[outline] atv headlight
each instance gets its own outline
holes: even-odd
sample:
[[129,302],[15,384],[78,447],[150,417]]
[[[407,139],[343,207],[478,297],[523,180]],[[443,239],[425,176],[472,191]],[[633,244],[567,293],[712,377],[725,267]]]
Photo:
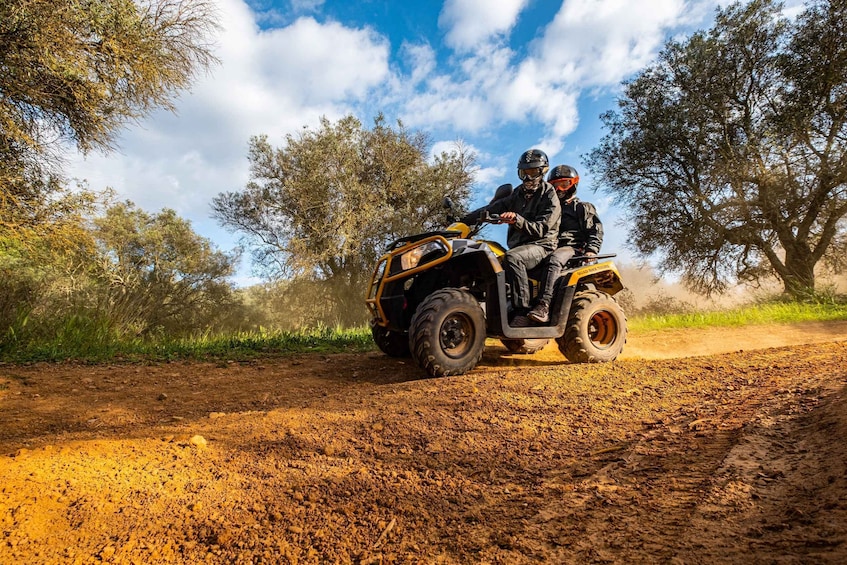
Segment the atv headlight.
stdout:
[[424,256],[428,256],[427,261],[445,255],[448,251],[443,242],[435,240],[424,244],[414,248],[400,256],[400,262],[403,271],[412,269],[418,266]]

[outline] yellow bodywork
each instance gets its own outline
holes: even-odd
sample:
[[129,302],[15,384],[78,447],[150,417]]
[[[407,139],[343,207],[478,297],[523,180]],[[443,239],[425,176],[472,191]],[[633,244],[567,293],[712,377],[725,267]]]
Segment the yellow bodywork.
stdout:
[[[453,256],[453,249],[448,239],[441,235],[436,234],[429,237],[412,242],[408,242],[394,249],[380,257],[371,279],[365,299],[368,308],[377,323],[385,323],[387,319],[379,301],[386,284],[398,279],[408,277],[450,260]],[[446,253],[442,256],[410,269],[400,269],[394,275],[390,274],[393,262],[413,249],[421,247],[434,242],[438,242],[446,248]],[[495,271],[502,270],[501,260],[506,251],[499,243],[492,241],[482,241],[487,245],[498,260],[493,266]],[[459,239],[467,239],[471,233],[471,229],[468,225],[461,222],[456,222],[447,227],[447,231],[459,232]]]
[[587,278],[591,278],[594,284],[609,295],[613,295],[624,289],[620,274],[615,264],[609,260],[604,262],[596,263],[583,266],[570,273],[566,286],[576,285],[582,279]]
[[[490,249],[500,261],[505,254],[507,250],[497,242],[488,240],[479,240],[487,244]],[[448,227],[447,230],[452,231],[457,231],[461,233],[460,238],[467,239],[470,233],[470,227],[461,222],[455,222]]]

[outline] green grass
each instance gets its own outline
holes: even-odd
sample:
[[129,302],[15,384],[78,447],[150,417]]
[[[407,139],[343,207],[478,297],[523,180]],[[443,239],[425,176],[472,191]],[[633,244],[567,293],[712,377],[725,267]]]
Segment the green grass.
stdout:
[[[377,349],[366,326],[350,329],[320,327],[303,331],[260,331],[221,335],[208,334],[191,338],[175,339],[164,336],[146,339],[119,337],[105,330],[102,324],[89,323],[74,319],[62,326],[53,339],[32,339],[26,342],[12,336],[0,344],[0,361],[15,363],[76,361],[92,363],[105,362],[157,362],[175,360],[242,361],[263,357],[308,353],[369,352]],[[698,328],[847,320],[847,301],[831,299],[808,303],[774,301],[727,310],[706,312],[633,316],[628,319],[629,332],[657,331],[680,328]]]
[[653,331],[668,329],[718,327],[775,324],[786,324],[806,322],[847,320],[847,303],[833,302],[826,303],[775,302],[746,306],[731,310],[661,315],[644,315],[633,317],[627,321],[630,332]]
[[206,335],[190,338],[170,339],[165,336],[157,339],[122,339],[96,334],[87,341],[77,334],[73,340],[61,339],[23,344],[0,350],[0,360],[19,363],[43,361],[50,362],[64,361],[95,362],[118,361],[136,362],[143,361],[166,361],[183,359],[196,360],[247,360],[255,358],[302,353],[322,353],[363,352],[375,349],[369,328],[339,329],[321,327],[298,332],[280,331],[243,332],[229,335]]

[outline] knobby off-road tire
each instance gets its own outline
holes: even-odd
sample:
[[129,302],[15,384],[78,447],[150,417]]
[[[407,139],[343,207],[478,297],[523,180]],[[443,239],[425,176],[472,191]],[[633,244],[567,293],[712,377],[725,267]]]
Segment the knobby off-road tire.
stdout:
[[573,301],[567,325],[563,336],[556,339],[560,352],[570,361],[574,363],[607,362],[612,361],[620,355],[626,342],[627,326],[625,314],[613,297],[605,293],[596,291],[586,291],[576,295]]
[[412,318],[409,333],[409,341],[413,358],[429,375],[437,377],[462,374],[472,369],[480,360],[484,350],[486,335],[484,312],[475,298],[469,293],[459,289],[450,288],[434,292],[421,303]]
[[382,352],[391,357],[401,358],[410,356],[410,349],[408,336],[402,333],[389,330],[381,326],[376,325],[372,325],[371,330],[374,341]]
[[549,343],[549,339],[543,338],[536,338],[532,339],[501,339],[501,343],[512,353],[519,354],[534,354],[541,350]]

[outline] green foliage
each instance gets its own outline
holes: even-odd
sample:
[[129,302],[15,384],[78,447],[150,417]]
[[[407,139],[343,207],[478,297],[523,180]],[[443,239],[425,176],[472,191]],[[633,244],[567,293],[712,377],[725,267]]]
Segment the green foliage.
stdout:
[[779,304],[796,305],[794,304],[807,305],[814,307],[832,307],[839,308],[847,305],[847,295],[839,294],[834,286],[826,286],[821,288],[813,290],[808,290],[802,293],[796,298],[791,297],[785,294],[774,296],[765,296],[757,302],[764,305]]
[[73,320],[67,323],[61,333],[51,340],[28,343],[12,349],[0,349],[0,359],[7,362],[60,361],[104,362],[108,361],[145,362],[167,361],[181,359],[202,360],[241,361],[270,356],[303,353],[331,353],[372,351],[375,347],[368,327],[347,329],[320,327],[295,332],[262,330],[221,334],[203,334],[189,337],[175,338],[164,334],[147,338],[119,337],[109,333],[108,328],[93,322]]
[[646,313],[630,317],[628,323],[630,332],[637,332],[667,329],[758,325],[780,323],[788,324],[806,322],[847,320],[847,301],[842,298],[834,303],[808,303],[792,301],[776,300],[746,306],[730,310],[720,310],[708,312],[695,312],[664,314]]
[[[302,277],[289,280],[280,280],[240,290],[248,313],[249,327],[254,328],[258,326],[293,331],[323,326],[339,326],[354,327],[367,323],[367,311],[362,304],[364,291],[360,288],[352,288],[347,284],[336,279],[328,280],[310,280]],[[344,305],[351,305],[352,311],[343,311]]]
[[236,258],[214,249],[208,240],[197,235],[186,220],[178,217],[174,211],[166,209],[157,214],[149,215],[128,202],[110,206],[104,215],[94,221],[94,234],[99,250],[99,262],[92,271],[98,291],[93,299],[97,301],[97,307],[115,326],[142,336],[155,331],[182,335],[212,327],[235,301],[230,284],[225,279],[233,273]]
[[722,291],[732,280],[753,281],[776,275],[790,295],[797,298],[815,286],[815,268],[820,265],[843,266],[847,229],[847,0],[814,1],[793,24],[778,17],[778,6],[770,0],[755,0],[718,11],[715,26],[684,41],[668,41],[657,62],[627,84],[618,110],[602,116],[609,133],[588,157],[590,169],[629,211],[632,228],[628,240],[644,256],[660,255],[662,270],[682,272],[688,285],[701,292]]
[[[197,71],[207,68],[214,61],[206,35],[216,28],[213,2],[200,0],[5,0],[0,3],[0,348],[7,350],[25,343],[72,339],[76,335],[94,335],[100,344],[99,332],[85,326],[105,324],[97,301],[102,289],[92,277],[91,260],[99,254],[86,221],[103,197],[86,190],[70,190],[61,175],[60,142],[72,142],[81,150],[109,149],[119,128],[159,107],[170,109],[177,93],[188,86]],[[126,328],[110,319],[109,332],[121,333]],[[163,303],[162,295],[151,300]]]
[[[49,319],[57,320],[61,318],[77,285],[81,262],[89,259],[93,240],[78,219],[70,220],[64,218],[56,223],[67,224],[63,226],[54,225],[50,228],[30,231],[30,237],[25,239],[9,236],[0,238],[0,349],[15,344],[31,336],[42,336]],[[63,239],[54,237],[58,234],[76,234],[78,239],[63,246]]]
[[[213,4],[205,0],[3,0],[0,4],[0,255],[25,251],[28,263],[49,264],[51,256],[62,263],[70,256],[90,251],[91,237],[82,223],[99,197],[86,190],[68,190],[61,175],[60,142],[71,142],[84,151],[94,148],[109,149],[119,128],[159,107],[170,108],[177,93],[188,86],[196,71],[207,68],[214,60],[205,36],[216,27]],[[9,278],[0,272],[0,286]],[[24,278],[13,274],[19,284]]]
[[[151,362],[184,359],[196,360],[243,361],[271,356],[306,353],[366,352],[376,350],[368,326],[349,328],[320,326],[296,331],[267,330],[260,328],[254,331],[221,333],[211,332],[177,338],[164,334],[151,335],[145,338],[112,334],[107,322],[68,318],[54,338],[35,342],[27,342],[11,348],[0,347],[0,360],[8,362],[55,361],[71,360],[89,362]],[[728,310],[668,314],[641,314],[629,317],[629,332],[660,331],[670,329],[762,325],[768,324],[847,320],[847,298],[835,295],[815,303],[787,302],[781,298]]]
[[0,154],[0,254],[18,255],[22,253],[32,255],[31,260],[46,260],[51,256],[57,259],[88,252],[92,241],[85,227],[85,217],[95,211],[97,201],[103,197],[81,187],[74,189],[67,187],[60,177],[43,168],[15,168],[15,179],[3,178],[3,158]]
[[252,139],[250,149],[252,181],[240,192],[220,193],[213,202],[214,215],[222,225],[241,234],[245,245],[252,251],[255,267],[270,278],[289,278],[301,286],[295,297],[306,302],[313,311],[326,313],[322,318],[326,323],[359,324],[365,315],[362,296],[373,267],[388,243],[399,237],[441,225],[444,221],[443,199],[447,195],[460,204],[468,200],[475,157],[463,148],[428,159],[429,141],[424,134],[408,132],[400,123],[397,129],[388,126],[382,116],[376,117],[373,129],[365,129],[357,119],[349,115],[335,123],[322,118],[320,128],[286,136],[284,147],[274,149],[263,135]]
[[147,214],[130,203],[110,205],[102,215],[79,227],[85,237],[84,253],[54,254],[7,240],[0,251],[0,352],[6,356],[18,350],[32,352],[38,358],[56,359],[64,355],[86,358],[92,355],[107,355],[118,345],[166,337],[170,339],[215,330],[236,330],[245,326],[246,311],[227,279],[233,273],[235,257],[215,250],[209,241],[193,232],[189,223],[167,209],[157,214]]
[[159,107],[171,109],[176,94],[189,85],[195,73],[215,62],[206,36],[216,28],[213,3],[206,0],[4,0],[0,5],[0,115],[0,155],[19,157],[34,153],[45,155],[46,147],[58,138],[75,142],[81,150],[110,147],[117,131],[129,121],[136,119]]

